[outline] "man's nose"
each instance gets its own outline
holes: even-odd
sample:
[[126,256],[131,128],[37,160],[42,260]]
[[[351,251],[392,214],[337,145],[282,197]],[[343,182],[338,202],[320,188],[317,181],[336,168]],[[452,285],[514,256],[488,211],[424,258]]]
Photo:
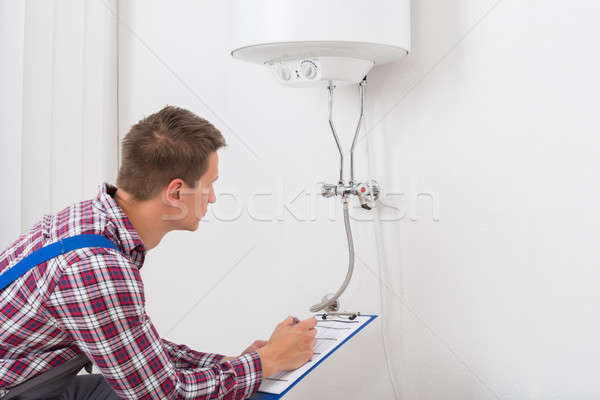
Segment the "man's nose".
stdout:
[[215,203],[216,201],[216,196],[214,190],[211,188],[209,195],[209,200],[208,198],[209,203]]

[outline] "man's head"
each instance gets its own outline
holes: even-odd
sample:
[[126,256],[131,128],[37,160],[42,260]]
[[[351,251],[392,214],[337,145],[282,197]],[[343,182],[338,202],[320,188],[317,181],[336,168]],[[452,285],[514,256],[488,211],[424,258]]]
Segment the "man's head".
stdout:
[[167,106],[158,112],[143,119],[133,126],[122,142],[122,159],[117,181],[118,188],[126,192],[137,203],[156,203],[154,209],[162,213],[162,219],[168,223],[171,229],[182,229],[195,230],[200,219],[205,215],[208,203],[216,201],[212,183],[218,178],[218,157],[216,151],[226,144],[223,136],[211,123],[187,110],[171,106]]

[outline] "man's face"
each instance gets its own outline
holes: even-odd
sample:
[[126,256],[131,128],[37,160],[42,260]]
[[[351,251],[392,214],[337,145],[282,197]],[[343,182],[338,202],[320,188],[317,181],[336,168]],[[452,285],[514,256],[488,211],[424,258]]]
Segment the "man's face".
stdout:
[[216,197],[213,186],[214,182],[218,179],[218,156],[216,152],[212,152],[208,159],[208,169],[200,179],[195,188],[186,187],[182,194],[182,200],[189,211],[184,219],[184,225],[183,229],[192,230],[197,230],[199,222],[205,215],[207,211],[208,203],[216,203]]

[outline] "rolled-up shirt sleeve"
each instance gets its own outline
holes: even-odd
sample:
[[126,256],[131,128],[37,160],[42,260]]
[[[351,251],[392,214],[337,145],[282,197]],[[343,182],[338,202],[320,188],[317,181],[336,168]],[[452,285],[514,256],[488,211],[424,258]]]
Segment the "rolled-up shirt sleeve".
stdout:
[[146,313],[143,285],[137,268],[118,252],[108,249],[93,254],[87,249],[75,251],[82,253],[75,257],[77,261],[65,267],[63,273],[45,303],[47,310],[56,323],[75,344],[97,366],[104,377],[120,397],[131,399],[244,399],[256,392],[262,379],[260,358],[257,353],[251,353],[226,362],[221,362],[223,355],[196,352],[186,347],[162,340]]

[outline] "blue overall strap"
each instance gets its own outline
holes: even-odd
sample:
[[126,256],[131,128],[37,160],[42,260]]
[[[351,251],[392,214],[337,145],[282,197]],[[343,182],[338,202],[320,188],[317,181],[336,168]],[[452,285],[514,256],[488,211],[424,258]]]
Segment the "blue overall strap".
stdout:
[[33,252],[8,270],[0,275],[0,290],[2,290],[34,267],[55,257],[76,249],[96,247],[97,248],[110,248],[118,250],[117,246],[113,242],[103,235],[91,234],[83,234],[64,239],[41,248]]

